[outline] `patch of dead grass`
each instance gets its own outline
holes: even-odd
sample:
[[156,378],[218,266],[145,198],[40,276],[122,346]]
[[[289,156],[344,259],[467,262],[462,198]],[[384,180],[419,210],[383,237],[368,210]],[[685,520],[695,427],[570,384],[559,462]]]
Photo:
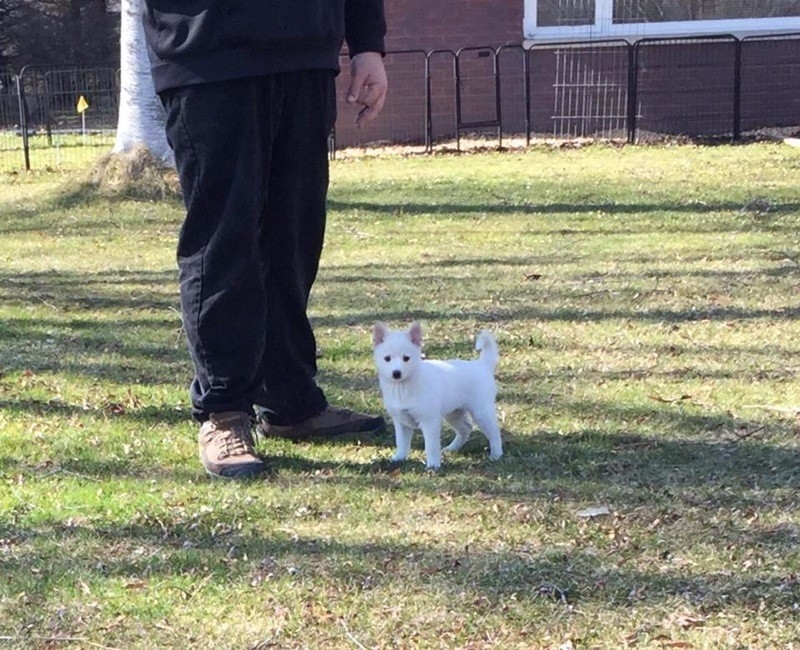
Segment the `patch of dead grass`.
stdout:
[[175,169],[167,166],[155,156],[142,144],[126,152],[109,154],[101,158],[89,171],[87,181],[103,194],[107,195],[149,200],[174,199],[182,197],[178,175]]

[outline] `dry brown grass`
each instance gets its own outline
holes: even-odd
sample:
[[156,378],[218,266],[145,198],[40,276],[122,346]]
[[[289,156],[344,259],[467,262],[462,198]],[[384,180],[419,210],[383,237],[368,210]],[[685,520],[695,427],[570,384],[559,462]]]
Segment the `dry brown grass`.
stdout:
[[137,146],[124,153],[113,153],[103,156],[90,170],[87,176],[88,183],[106,195],[148,200],[157,200],[181,197],[181,190],[177,173],[174,168],[167,167],[144,146]]

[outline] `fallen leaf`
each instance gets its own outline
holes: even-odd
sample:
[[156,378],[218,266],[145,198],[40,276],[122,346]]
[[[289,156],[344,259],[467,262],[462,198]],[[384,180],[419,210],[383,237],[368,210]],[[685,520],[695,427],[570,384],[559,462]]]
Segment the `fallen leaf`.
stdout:
[[592,518],[602,516],[610,515],[611,513],[610,509],[606,506],[593,506],[595,507],[590,507],[576,513],[578,517],[587,518]]
[[650,399],[660,402],[665,403],[673,403],[692,399],[692,395],[684,394],[680,396],[673,398],[666,398],[659,395],[649,395]]
[[705,618],[695,617],[681,614],[675,617],[674,622],[683,629],[687,629],[700,626],[705,623]]
[[648,527],[646,529],[647,532],[651,532],[657,528],[661,523],[661,518],[656,518],[656,519],[652,521]]

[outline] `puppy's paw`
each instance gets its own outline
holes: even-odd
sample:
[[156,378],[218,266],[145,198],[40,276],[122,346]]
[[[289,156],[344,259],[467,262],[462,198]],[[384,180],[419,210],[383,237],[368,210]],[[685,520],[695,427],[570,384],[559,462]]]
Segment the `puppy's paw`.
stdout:
[[502,452],[493,452],[495,453],[490,453],[489,457],[493,462],[502,458],[503,454]]
[[377,471],[386,473],[388,475],[393,477],[399,475],[401,471],[405,464],[401,462],[396,462],[388,458],[381,460],[378,466]]

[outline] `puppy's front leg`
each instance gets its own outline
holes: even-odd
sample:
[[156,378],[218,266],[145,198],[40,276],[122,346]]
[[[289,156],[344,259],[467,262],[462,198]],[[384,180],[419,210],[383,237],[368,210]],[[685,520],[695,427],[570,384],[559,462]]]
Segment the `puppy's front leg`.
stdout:
[[393,424],[395,432],[396,448],[395,453],[392,458],[392,461],[403,461],[407,459],[410,453],[413,432],[413,428],[404,424],[403,420],[399,417],[392,416]]
[[441,419],[437,419],[424,422],[420,422],[420,427],[423,433],[426,459],[426,469],[439,469],[441,465],[441,459],[442,455],[441,446]]

